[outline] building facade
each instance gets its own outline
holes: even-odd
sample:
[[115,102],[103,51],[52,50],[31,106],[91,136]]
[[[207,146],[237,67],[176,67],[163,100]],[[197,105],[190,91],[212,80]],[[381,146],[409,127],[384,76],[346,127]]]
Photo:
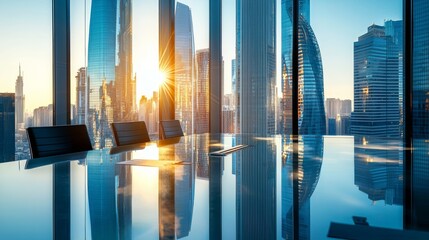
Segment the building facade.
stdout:
[[401,121],[400,110],[402,107],[399,100],[400,82],[402,81],[399,69],[401,59],[399,46],[394,40],[394,36],[386,35],[385,26],[371,25],[368,29],[367,33],[359,37],[358,41],[354,43],[354,111],[351,118],[351,133],[357,135],[366,135],[382,137],[401,137]]
[[177,2],[176,8],[175,31],[175,118],[181,121],[183,132],[187,135],[192,134],[194,126],[193,117],[193,93],[194,95],[193,83],[195,79],[195,54],[194,37],[192,17],[191,9],[187,5]]
[[[324,93],[323,72],[321,55],[318,43],[310,24],[310,0],[300,0],[299,4],[298,41],[298,47],[301,54],[299,54],[298,99],[298,125],[300,134],[326,134],[326,123],[324,103]],[[282,118],[281,122],[280,133],[288,134],[292,133],[292,99],[292,34],[293,27],[292,4],[293,0],[282,0],[282,55],[281,59],[282,63]]]
[[19,74],[16,80],[15,85],[15,126],[17,130],[20,129],[24,129],[24,123],[25,99],[23,88],[24,85],[23,78],[21,70],[21,64],[19,67]]
[[0,93],[0,163],[4,162],[13,161],[15,160],[15,100],[15,93]]
[[422,0],[415,0],[413,10],[414,10],[413,21],[413,53],[412,52],[413,60],[413,66],[412,70],[413,82],[412,96],[413,96],[412,108],[413,126],[413,137],[424,138],[429,135],[429,95],[427,94],[429,91],[429,61],[428,57],[429,53],[429,33],[427,30],[429,26],[429,16],[426,11],[429,11],[429,2]]
[[237,1],[237,15],[241,17],[237,21],[237,69],[237,89],[239,93],[237,111],[240,124],[240,129],[241,133],[251,133],[260,135],[275,134],[275,103],[276,65],[276,3],[274,0],[264,1],[253,1]]
[[115,67],[116,63],[117,11],[117,0],[94,0],[91,4],[88,50],[88,67],[87,71],[88,83],[88,109],[87,113],[88,129],[94,148],[102,148],[112,144],[113,140],[109,125],[113,120],[113,111],[111,103],[114,96]]
[[75,123],[78,124],[85,124],[86,122],[86,111],[87,101],[88,97],[86,87],[87,89],[87,82],[86,69],[87,68],[84,67],[80,68],[75,77],[76,81],[76,104],[75,102],[76,110]]
[[193,97],[194,107],[194,133],[198,134],[201,133],[205,133],[209,132],[209,69],[209,49],[203,49],[196,52],[196,65],[197,77],[195,82],[194,80],[194,93]]

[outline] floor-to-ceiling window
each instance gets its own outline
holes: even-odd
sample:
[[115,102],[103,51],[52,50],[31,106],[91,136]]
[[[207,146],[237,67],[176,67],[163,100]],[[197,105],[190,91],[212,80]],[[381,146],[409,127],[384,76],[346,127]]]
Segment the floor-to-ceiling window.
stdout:
[[52,125],[52,95],[52,1],[48,0],[33,2],[35,1],[0,1],[0,27],[2,34],[0,41],[0,64],[1,68],[0,81],[0,162],[10,161],[30,158],[30,151],[25,129],[32,126],[47,126]]

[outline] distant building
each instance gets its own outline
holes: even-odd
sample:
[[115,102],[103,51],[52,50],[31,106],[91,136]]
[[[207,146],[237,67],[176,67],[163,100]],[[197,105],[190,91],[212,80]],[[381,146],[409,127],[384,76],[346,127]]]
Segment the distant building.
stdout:
[[336,135],[336,119],[334,118],[329,118],[328,121],[328,135]]
[[194,108],[194,133],[198,134],[203,133],[209,133],[209,49],[203,49],[196,52],[196,65],[197,77],[194,83],[194,94],[193,98]]
[[33,115],[33,126],[35,127],[48,126],[52,126],[53,124],[53,105],[51,104],[47,106],[42,106],[35,109],[34,108]]
[[346,115],[350,116],[351,112],[351,100],[348,99],[344,100],[333,98],[327,98],[325,102],[326,116],[328,119],[331,118],[336,118],[338,114],[342,115]]
[[87,101],[88,97],[86,89],[87,85],[86,76],[86,69],[85,67],[81,67],[77,73],[75,77],[76,81],[76,114],[75,123],[78,124],[84,124],[86,123],[85,118],[86,120],[86,111]]
[[145,121],[147,129],[150,135],[154,137],[158,135],[159,109],[159,103],[158,94],[157,92],[153,92],[152,98],[148,99],[144,96],[142,96],[140,100],[139,107],[138,119],[141,121]]
[[400,84],[402,81],[400,71],[400,63],[402,58],[400,54],[400,47],[395,40],[394,36],[387,35],[384,26],[373,25],[368,28],[367,33],[359,37],[358,41],[354,43],[354,109],[351,120],[351,133],[357,135],[365,135],[383,137],[401,137],[401,119],[400,110],[402,107],[399,100]]
[[0,93],[0,163],[3,162],[14,161],[15,159],[15,93]]
[[15,85],[15,125],[16,129],[24,129],[24,122],[25,100],[25,96],[23,91],[23,87],[24,83],[23,82],[23,78],[21,70],[21,64],[19,67],[19,74],[16,80]]

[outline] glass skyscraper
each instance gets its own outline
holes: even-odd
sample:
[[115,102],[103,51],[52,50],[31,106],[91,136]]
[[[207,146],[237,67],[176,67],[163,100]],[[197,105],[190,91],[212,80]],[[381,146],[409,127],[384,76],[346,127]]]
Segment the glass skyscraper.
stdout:
[[15,159],[15,93],[0,93],[0,163],[3,162],[14,161]]
[[187,5],[177,2],[176,8],[175,29],[175,118],[181,121],[183,132],[188,135],[193,133],[193,82],[195,79],[195,55],[194,36],[191,10]]
[[[298,90],[299,94],[298,99],[298,118],[299,134],[326,134],[326,124],[324,104],[324,90],[322,60],[318,43],[315,35],[310,25],[310,0],[300,0],[298,31],[299,62]],[[292,133],[292,58],[292,41],[293,19],[292,12],[293,0],[282,0],[282,93],[283,97],[282,102],[282,117],[280,129],[280,133],[288,134]]]
[[255,0],[250,1],[237,1],[237,37],[237,74],[236,85],[239,97],[238,96],[237,109],[241,133],[251,133],[259,135],[275,134],[275,107],[276,59],[276,1],[272,0],[263,1]]
[[137,120],[136,93],[136,80],[133,74],[132,35],[132,0],[121,0],[119,3],[119,22],[118,45],[118,56],[119,62],[116,69],[116,78],[115,83],[116,99],[114,113],[114,121],[130,121]]
[[[401,80],[400,68],[402,59],[401,54],[400,47],[395,40],[395,36],[394,31],[387,35],[384,26],[373,25],[368,28],[367,33],[359,37],[358,41],[354,43],[354,111],[351,118],[351,133],[358,135],[367,135],[381,137],[401,137],[401,120],[400,113],[401,105],[399,100],[400,84]],[[402,31],[399,27],[398,31]],[[401,35],[402,33],[396,34]]]
[[412,110],[413,118],[413,137],[424,138],[429,135],[429,72],[429,30],[428,32],[429,24],[429,17],[428,13],[429,9],[429,2],[424,0],[415,0],[413,8],[414,13],[413,18],[413,62],[412,74],[413,78],[412,94],[413,98],[412,104],[413,106]]
[[209,132],[209,93],[209,49],[204,49],[196,51],[196,60],[197,78],[193,85],[195,90],[194,95],[194,118],[195,124],[194,129],[194,133],[205,133]]
[[93,0],[91,7],[88,50],[88,67],[87,71],[88,79],[88,96],[89,94],[87,122],[89,134],[95,148],[102,148],[112,143],[112,137],[109,125],[113,120],[113,107],[112,109],[113,86],[115,78],[116,48],[116,38],[117,34],[116,30],[117,10],[117,0]]

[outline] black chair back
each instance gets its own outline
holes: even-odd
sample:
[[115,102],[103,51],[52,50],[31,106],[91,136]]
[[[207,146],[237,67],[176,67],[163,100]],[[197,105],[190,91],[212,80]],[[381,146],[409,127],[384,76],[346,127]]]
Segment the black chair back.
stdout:
[[135,122],[131,122],[113,123],[111,124],[114,137],[117,146],[121,146],[140,143],[149,142],[150,140],[146,125],[144,121],[139,121]]
[[160,130],[159,128],[160,134],[160,139],[166,139],[171,138],[184,136],[179,120],[167,120],[163,121],[160,121]]
[[52,156],[83,151],[87,151],[92,150],[91,142],[85,125],[67,125],[65,126],[34,127],[27,128],[27,134],[29,141],[32,158],[36,158]]

